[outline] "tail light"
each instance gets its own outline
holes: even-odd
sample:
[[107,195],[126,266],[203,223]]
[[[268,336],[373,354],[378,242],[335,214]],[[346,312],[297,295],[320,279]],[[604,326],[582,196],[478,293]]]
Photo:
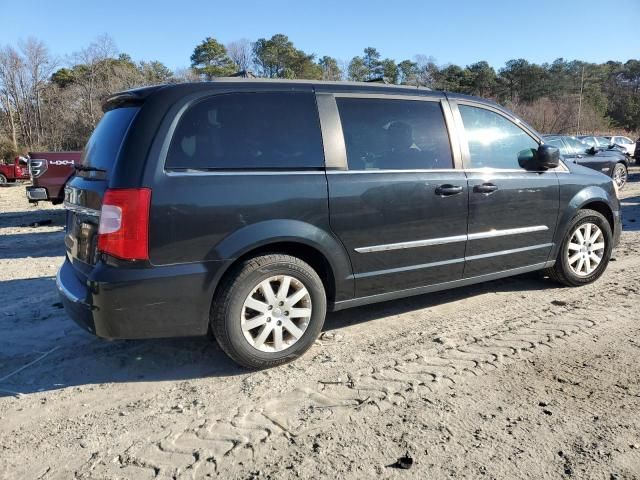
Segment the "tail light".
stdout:
[[137,189],[108,189],[104,194],[98,233],[98,250],[102,252],[124,260],[149,260],[148,247],[149,213],[151,194],[151,189],[145,188]]

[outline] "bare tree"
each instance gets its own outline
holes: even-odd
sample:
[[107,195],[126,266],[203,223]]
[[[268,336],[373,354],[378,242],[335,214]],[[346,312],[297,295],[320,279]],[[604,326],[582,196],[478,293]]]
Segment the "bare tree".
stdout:
[[74,77],[74,82],[81,87],[83,93],[89,119],[94,127],[99,117],[99,113],[96,109],[96,104],[101,93],[100,85],[109,84],[109,73],[110,66],[108,60],[114,59],[117,53],[117,49],[112,38],[105,34],[85,48],[77,52],[72,55],[72,60],[77,73]]
[[434,56],[427,56],[422,54],[414,55],[414,60],[418,67],[418,72],[416,76],[416,82],[418,86],[422,86],[433,87],[435,82],[435,74],[438,70]]
[[174,83],[197,82],[202,81],[202,77],[196,72],[191,68],[180,68],[176,69],[171,79],[172,82]]
[[20,124],[20,119],[16,120],[16,115],[19,117],[20,100],[18,92],[18,78],[20,69],[22,69],[22,62],[17,51],[11,47],[5,47],[0,52],[0,81],[1,105],[10,125],[11,139],[13,146],[17,148],[17,133],[18,125],[16,125],[16,121]]
[[245,38],[228,43],[226,46],[227,53],[233,62],[238,66],[240,71],[249,71],[252,63],[252,42]]
[[40,145],[43,143],[45,134],[43,127],[42,103],[41,99],[43,90],[46,88],[48,80],[55,66],[55,62],[49,54],[49,51],[42,41],[31,37],[20,46],[24,61],[24,66],[28,84],[28,88],[31,101],[35,103],[35,144]]
[[[520,102],[507,104],[509,108],[522,117],[540,132],[547,133],[570,134],[574,132],[577,126],[576,122],[579,96],[574,95],[555,99],[541,98],[533,102]],[[595,132],[608,131],[611,127],[609,121],[588,104],[583,104],[581,130],[585,132]]]

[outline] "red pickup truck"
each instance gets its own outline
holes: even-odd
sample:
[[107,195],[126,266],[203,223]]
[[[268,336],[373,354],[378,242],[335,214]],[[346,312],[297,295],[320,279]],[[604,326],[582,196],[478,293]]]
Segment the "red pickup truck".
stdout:
[[75,166],[80,164],[81,158],[81,152],[77,151],[70,151],[66,152],[29,152],[29,169],[32,185],[26,187],[26,195],[28,200],[32,203],[40,201],[50,201],[54,204],[62,203],[64,199],[64,189],[66,184],[69,179],[75,172]]
[[3,185],[9,182],[14,182],[17,180],[29,180],[29,172],[27,164],[28,159],[17,155],[12,163],[8,164],[0,164],[0,185]]

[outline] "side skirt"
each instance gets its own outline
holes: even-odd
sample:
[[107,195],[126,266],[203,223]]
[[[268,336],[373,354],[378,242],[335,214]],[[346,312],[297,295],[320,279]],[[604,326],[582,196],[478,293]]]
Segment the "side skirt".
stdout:
[[511,269],[489,274],[483,275],[426,286],[363,297],[337,302],[330,306],[330,311],[338,311],[343,309],[402,298],[429,293],[465,286],[517,275],[534,271],[550,268],[555,264],[554,260],[528,266]]

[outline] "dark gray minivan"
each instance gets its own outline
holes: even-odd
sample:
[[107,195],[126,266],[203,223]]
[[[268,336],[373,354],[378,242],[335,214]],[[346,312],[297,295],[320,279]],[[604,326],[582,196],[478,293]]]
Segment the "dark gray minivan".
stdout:
[[321,331],[327,310],[335,310],[451,288],[537,270],[566,285],[577,286],[592,282],[603,273],[622,230],[616,188],[610,177],[580,166],[561,162],[557,148],[547,145],[528,125],[495,103],[472,97],[407,87],[351,83],[222,79],[214,82],[158,86],[124,92],[110,97],[104,104],[105,114],[87,144],[79,170],[66,189],[65,204],[67,209],[66,258],[56,279],[67,313],[86,330],[104,338],[137,338],[213,334],[225,352],[237,362],[252,369],[272,366],[297,358],[311,346]]

